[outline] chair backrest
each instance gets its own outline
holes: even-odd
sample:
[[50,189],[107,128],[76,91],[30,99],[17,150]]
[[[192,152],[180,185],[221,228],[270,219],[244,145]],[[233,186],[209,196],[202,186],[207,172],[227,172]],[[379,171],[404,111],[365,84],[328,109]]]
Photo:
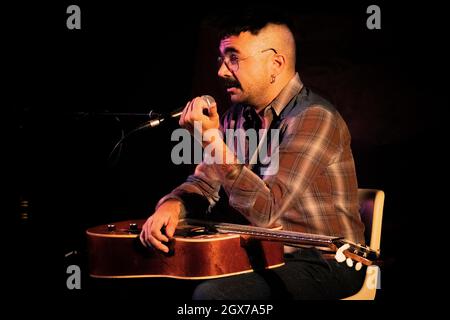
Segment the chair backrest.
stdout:
[[385,195],[382,190],[370,189],[358,189],[358,196],[360,208],[361,219],[365,226],[365,234],[366,244],[372,249],[378,252],[380,251],[381,232],[383,211]]

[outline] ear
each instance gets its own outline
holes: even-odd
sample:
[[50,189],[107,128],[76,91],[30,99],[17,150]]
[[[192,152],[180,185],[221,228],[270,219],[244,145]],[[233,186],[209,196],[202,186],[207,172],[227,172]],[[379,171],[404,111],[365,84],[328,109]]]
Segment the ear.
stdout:
[[286,64],[286,58],[284,55],[280,54],[274,54],[272,58],[272,74],[277,75],[279,75],[282,71],[284,68]]

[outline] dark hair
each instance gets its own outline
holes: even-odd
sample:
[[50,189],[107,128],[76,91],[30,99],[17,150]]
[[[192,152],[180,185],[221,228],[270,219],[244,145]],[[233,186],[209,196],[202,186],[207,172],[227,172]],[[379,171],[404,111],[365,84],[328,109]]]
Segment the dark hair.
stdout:
[[242,32],[249,32],[254,35],[258,35],[259,31],[269,24],[286,25],[293,33],[293,24],[287,13],[281,9],[276,7],[265,5],[255,5],[238,8],[238,10],[234,9],[232,12],[222,12],[220,17],[213,18],[212,24],[217,29],[220,39],[222,39],[234,35],[238,35]]

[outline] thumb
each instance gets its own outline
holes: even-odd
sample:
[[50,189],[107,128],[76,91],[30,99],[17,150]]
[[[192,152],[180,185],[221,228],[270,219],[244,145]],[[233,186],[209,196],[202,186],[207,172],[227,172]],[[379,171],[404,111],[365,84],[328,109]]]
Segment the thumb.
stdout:
[[177,221],[173,219],[170,219],[165,229],[166,231],[166,235],[170,238],[172,238],[175,232],[177,225]]
[[218,117],[217,106],[218,105],[214,102],[209,108],[209,117],[213,118]]

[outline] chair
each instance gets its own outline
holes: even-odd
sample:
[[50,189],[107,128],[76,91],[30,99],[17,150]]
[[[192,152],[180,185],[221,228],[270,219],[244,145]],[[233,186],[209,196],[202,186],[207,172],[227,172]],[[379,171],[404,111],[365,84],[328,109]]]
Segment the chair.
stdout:
[[[384,192],[382,190],[370,189],[358,189],[358,196],[360,207],[361,218],[365,226],[365,234],[366,244],[372,249],[380,253],[380,247],[381,233],[383,209],[385,196]],[[344,300],[374,300],[375,298],[377,288],[379,285],[378,281],[379,277],[379,266],[368,266],[367,268],[365,280],[360,291],[353,295],[343,299]]]

